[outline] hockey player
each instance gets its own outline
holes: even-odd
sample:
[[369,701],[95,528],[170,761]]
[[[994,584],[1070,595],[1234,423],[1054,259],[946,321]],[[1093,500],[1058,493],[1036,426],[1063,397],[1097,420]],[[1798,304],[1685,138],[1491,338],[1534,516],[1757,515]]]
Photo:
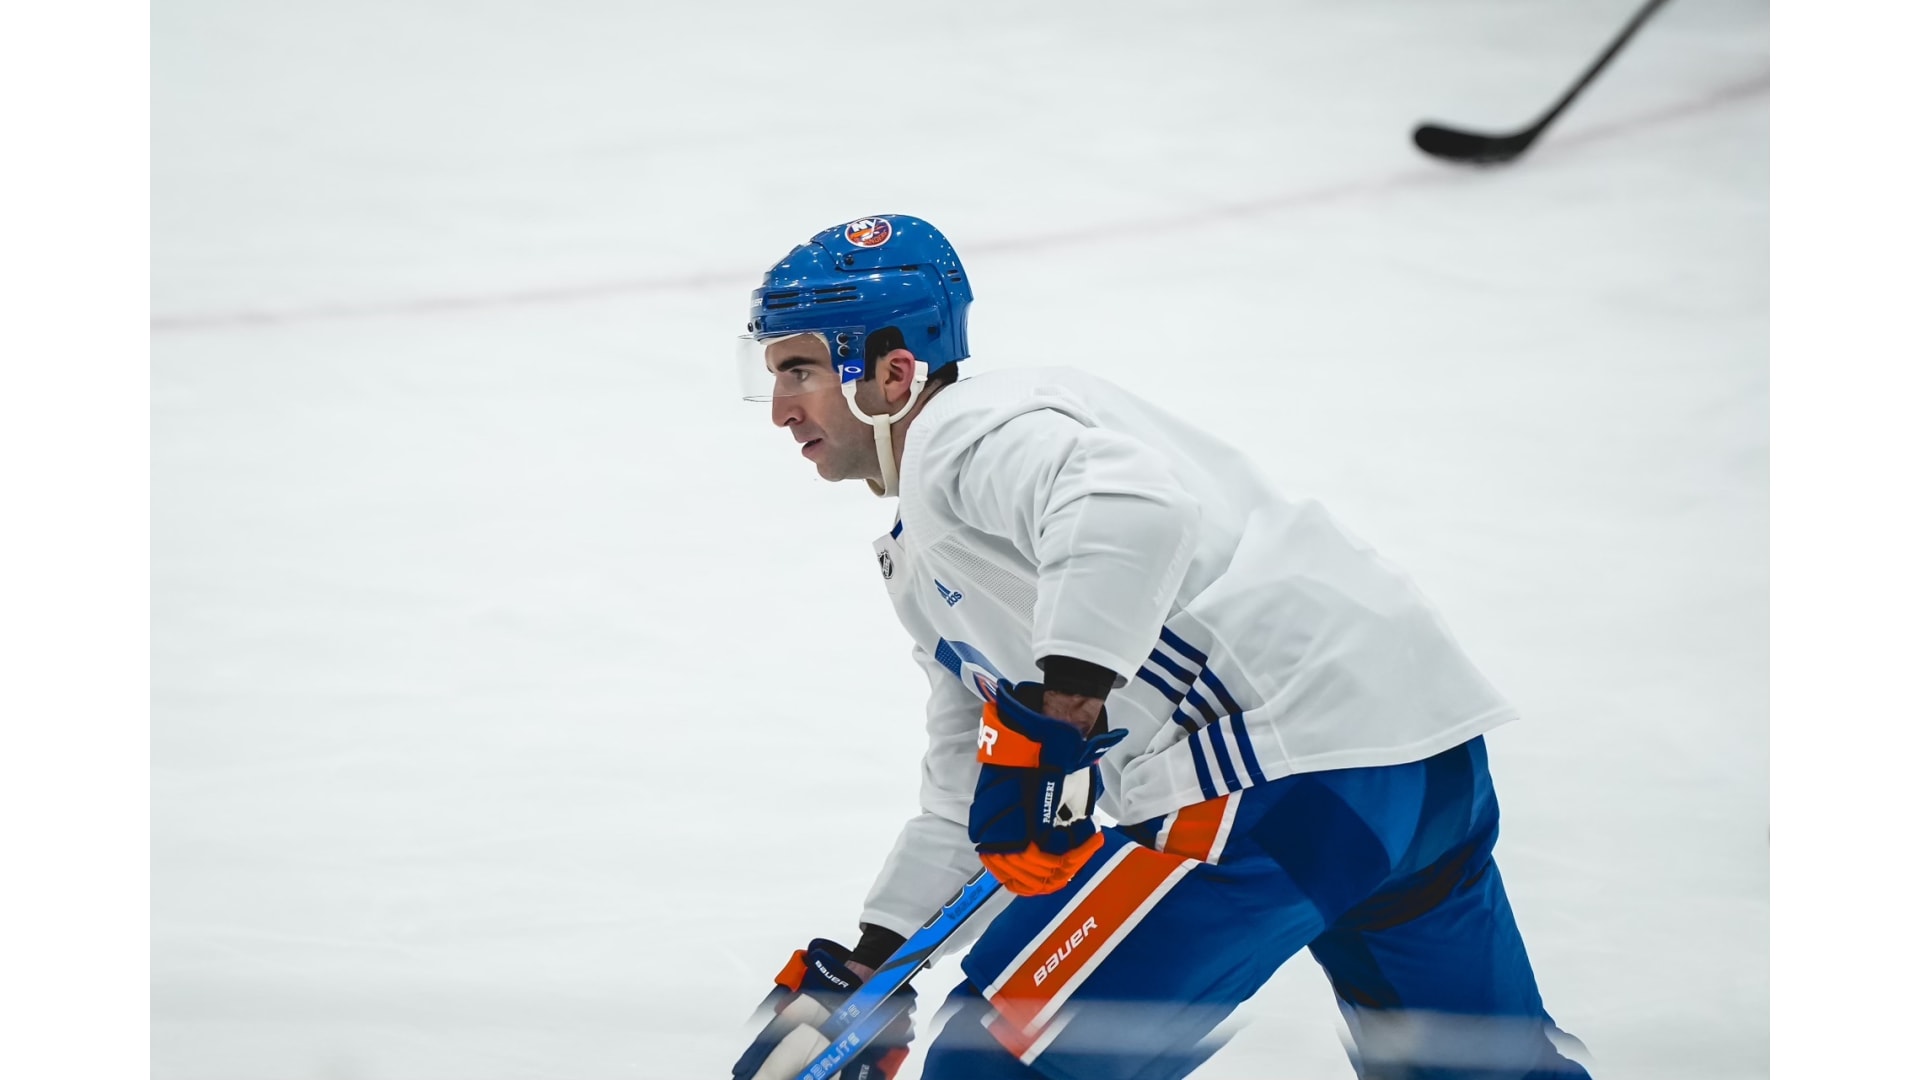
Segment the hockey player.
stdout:
[[[1307,947],[1326,972],[1347,1019],[1362,1076],[1585,1076],[1559,1053],[1492,854],[1499,819],[1482,734],[1515,717],[1407,578],[1311,502],[1286,498],[1231,446],[1098,378],[1068,368],[1003,371],[959,381],[972,288],[951,245],[924,220],[887,214],[824,230],[773,266],[753,295],[741,373],[824,479],[862,481],[899,504],[895,522],[875,543],[877,569],[930,683],[920,814],[906,823],[867,898],[853,948],[820,938],[795,954],[768,1000],[775,1014],[733,1071],[737,1080],[787,1080],[827,1044],[820,1021],[984,862],[1014,896],[973,943],[923,1066],[928,1079],[1180,1077],[1205,1060],[1210,1032],[1294,953]],[[897,1073],[911,1032],[904,1012],[841,1076],[874,1080]],[[1118,824],[1097,826],[1096,803]]]

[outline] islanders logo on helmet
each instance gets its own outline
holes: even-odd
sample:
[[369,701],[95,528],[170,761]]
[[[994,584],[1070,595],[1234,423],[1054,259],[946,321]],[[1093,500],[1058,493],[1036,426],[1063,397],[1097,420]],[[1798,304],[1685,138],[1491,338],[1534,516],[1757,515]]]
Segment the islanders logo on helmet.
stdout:
[[884,217],[862,218],[845,225],[844,233],[846,240],[857,247],[868,248],[876,248],[884,244],[891,238],[893,229],[889,221]]

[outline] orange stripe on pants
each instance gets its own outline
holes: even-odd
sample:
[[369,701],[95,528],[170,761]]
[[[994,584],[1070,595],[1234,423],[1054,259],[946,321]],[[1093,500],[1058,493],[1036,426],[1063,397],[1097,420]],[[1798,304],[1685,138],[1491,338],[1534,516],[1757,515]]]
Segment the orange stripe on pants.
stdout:
[[1168,853],[1202,861],[1209,859],[1231,795],[1226,795],[1179,809],[1168,831],[1163,850]]
[[1077,985],[1080,976],[1124,936],[1168,879],[1193,865],[1192,861],[1133,845],[1120,858],[1121,862],[1082,897],[1048,937],[1010,968],[1001,990],[990,998],[999,1016],[988,1028],[1011,1052],[1022,1056],[1031,1046],[1054,1003]]

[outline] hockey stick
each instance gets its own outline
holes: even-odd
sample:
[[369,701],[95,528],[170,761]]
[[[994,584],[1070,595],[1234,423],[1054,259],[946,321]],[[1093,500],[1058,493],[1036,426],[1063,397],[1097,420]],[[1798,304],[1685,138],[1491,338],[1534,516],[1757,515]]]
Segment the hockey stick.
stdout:
[[983,868],[965,883],[962,888],[861,985],[827,1021],[821,1030],[834,1040],[794,1080],[825,1080],[835,1074],[898,1015],[899,1010],[882,1007],[916,973],[936,961],[947,942],[1001,887],[997,879]]
[[1536,140],[1606,66],[1639,29],[1666,0],[1648,0],[1606,49],[1559,101],[1529,127],[1509,134],[1493,135],[1470,132],[1431,123],[1423,123],[1412,134],[1417,147],[1432,156],[1452,162],[1479,164],[1501,164],[1517,159]]

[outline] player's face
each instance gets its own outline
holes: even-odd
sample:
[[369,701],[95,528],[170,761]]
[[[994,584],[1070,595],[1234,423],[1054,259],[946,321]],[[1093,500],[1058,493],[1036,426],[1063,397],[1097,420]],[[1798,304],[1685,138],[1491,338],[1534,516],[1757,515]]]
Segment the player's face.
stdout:
[[776,426],[788,429],[800,447],[800,453],[814,464],[821,478],[834,481],[878,475],[872,428],[856,418],[846,404],[825,340],[810,334],[775,341],[767,348],[766,365],[778,387],[771,401],[771,417]]

